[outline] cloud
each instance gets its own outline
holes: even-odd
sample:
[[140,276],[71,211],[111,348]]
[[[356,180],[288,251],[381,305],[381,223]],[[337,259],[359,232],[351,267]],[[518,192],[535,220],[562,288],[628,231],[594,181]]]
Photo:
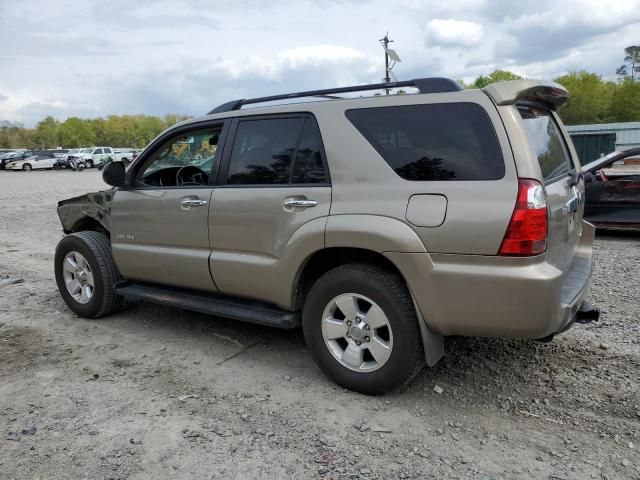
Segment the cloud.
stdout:
[[102,113],[94,107],[86,105],[71,104],[60,101],[54,101],[50,102],[44,101],[32,101],[20,105],[15,112],[15,117],[28,126],[33,126],[39,121],[48,116],[52,116],[55,118],[66,118],[72,116],[76,116],[85,118],[89,118],[98,116]]
[[477,45],[484,39],[484,31],[483,26],[477,23],[469,21],[453,19],[434,19],[427,22],[425,29],[425,40],[428,44],[438,44],[448,46],[463,46],[467,47]]
[[624,47],[637,43],[637,32],[640,27],[640,0],[539,0],[535,2],[514,2],[510,0],[397,0],[391,4],[386,0],[215,0],[149,0],[141,3],[128,0],[66,0],[62,3],[43,0],[3,1],[0,19],[0,118],[32,124],[49,113],[61,119],[71,115],[94,116],[127,113],[163,114],[168,113],[200,114],[227,100],[303,90],[381,81],[384,74],[383,53],[378,40],[388,30],[402,61],[393,70],[398,79],[434,76],[469,79],[501,67],[529,77],[550,78],[573,69],[587,69],[614,79],[616,66],[622,63]]
[[117,93],[107,97],[106,102],[114,113],[141,112],[161,115],[168,112],[202,114],[217,105],[233,99],[271,95],[272,94],[370,82],[375,80],[376,58],[353,49],[334,45],[317,45],[286,50],[269,57],[259,55],[238,59],[219,58],[207,61],[195,61],[185,60],[176,64],[160,65],[142,70],[129,77],[126,84],[121,84]]

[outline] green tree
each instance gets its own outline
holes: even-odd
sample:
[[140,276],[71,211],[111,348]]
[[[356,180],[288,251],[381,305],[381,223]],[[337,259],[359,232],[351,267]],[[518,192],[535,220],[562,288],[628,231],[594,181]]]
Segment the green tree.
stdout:
[[0,121],[0,148],[13,148],[20,147],[23,143],[25,139],[27,130],[20,123],[8,121]]
[[96,135],[90,121],[84,120],[77,117],[70,117],[60,124],[59,131],[61,143],[64,147],[81,147],[96,144]]
[[503,81],[516,80],[522,79],[522,77],[514,73],[505,70],[497,69],[492,72],[488,75],[481,75],[476,78],[474,82],[470,87],[473,88],[483,88],[490,84]]
[[48,116],[37,124],[35,134],[35,141],[38,147],[43,148],[54,148],[60,145],[59,128],[59,121],[50,116]]
[[611,113],[613,121],[618,122],[623,122],[640,121],[640,82],[635,81],[628,77],[617,87],[612,99]]
[[70,117],[61,123],[50,116],[40,121],[35,129],[26,129],[20,124],[8,121],[0,121],[0,148],[49,148],[61,146],[70,148],[103,145],[115,147],[144,147],[156,136],[167,128],[190,117],[186,115],[174,114],[168,114],[162,117],[139,115],[114,115],[104,118],[83,119],[75,117]]
[[616,70],[616,74],[623,80],[628,79],[635,81],[640,80],[640,46],[637,45],[626,47],[624,51],[625,52],[624,63]]
[[571,124],[604,123],[611,120],[611,104],[616,85],[609,81],[604,81],[600,75],[583,71],[572,72],[554,79],[554,81],[564,86],[569,91],[569,99],[559,112],[565,124]]

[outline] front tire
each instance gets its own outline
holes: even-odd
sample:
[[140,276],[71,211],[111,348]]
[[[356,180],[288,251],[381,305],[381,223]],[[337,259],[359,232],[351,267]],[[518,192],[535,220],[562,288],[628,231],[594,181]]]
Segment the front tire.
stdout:
[[372,265],[355,263],[338,267],[326,273],[313,285],[306,298],[303,310],[303,326],[305,338],[313,358],[326,375],[341,386],[364,394],[379,394],[403,387],[409,383],[421,369],[425,362],[418,320],[411,297],[402,278],[395,272]]
[[22,168],[24,172],[25,171],[31,171],[32,169],[32,165],[27,163],[28,164],[24,164]]
[[85,161],[86,167],[88,168],[92,168],[94,165],[92,160],[90,159],[89,159]]
[[65,236],[57,245],[55,255],[55,275],[58,288],[65,302],[72,311],[81,317],[92,318],[99,318],[107,315],[121,308],[124,304],[124,299],[115,293],[114,284],[122,279],[112,258],[110,240],[103,234],[93,231],[84,231]]

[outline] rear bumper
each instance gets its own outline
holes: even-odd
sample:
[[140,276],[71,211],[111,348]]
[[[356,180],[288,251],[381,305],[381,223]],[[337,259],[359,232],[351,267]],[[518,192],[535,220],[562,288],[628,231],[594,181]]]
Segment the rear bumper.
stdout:
[[590,223],[583,222],[582,235],[571,267],[565,274],[553,265],[545,261],[545,256],[525,258],[481,256],[473,255],[436,255],[387,252],[386,256],[397,266],[404,276],[426,322],[433,331],[445,335],[455,335],[520,338],[542,338],[562,331],[570,326],[585,296],[592,268],[592,246],[595,229]]

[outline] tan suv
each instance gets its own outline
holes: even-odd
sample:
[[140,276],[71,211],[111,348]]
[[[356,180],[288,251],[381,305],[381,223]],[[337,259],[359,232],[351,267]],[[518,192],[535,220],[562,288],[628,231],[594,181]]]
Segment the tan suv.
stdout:
[[[322,370],[338,384],[365,393],[381,393],[407,384],[425,363],[433,366],[443,354],[443,337],[453,335],[549,339],[578,320],[592,267],[591,252],[594,228],[583,220],[584,181],[571,140],[555,111],[568,97],[561,85],[530,80],[497,83],[480,90],[463,90],[452,80],[436,78],[341,88],[228,102],[202,117],[190,119],[163,132],[126,170],[119,161],[106,166],[102,177],[113,189],[59,202],[58,212],[66,235],[56,248],[55,267],[58,289],[69,307],[80,316],[98,318],[121,308],[124,299],[140,299],[280,328],[302,327],[311,353]],[[339,94],[396,87],[416,87],[416,94],[346,98]],[[316,101],[290,103],[293,98],[316,97]]]

